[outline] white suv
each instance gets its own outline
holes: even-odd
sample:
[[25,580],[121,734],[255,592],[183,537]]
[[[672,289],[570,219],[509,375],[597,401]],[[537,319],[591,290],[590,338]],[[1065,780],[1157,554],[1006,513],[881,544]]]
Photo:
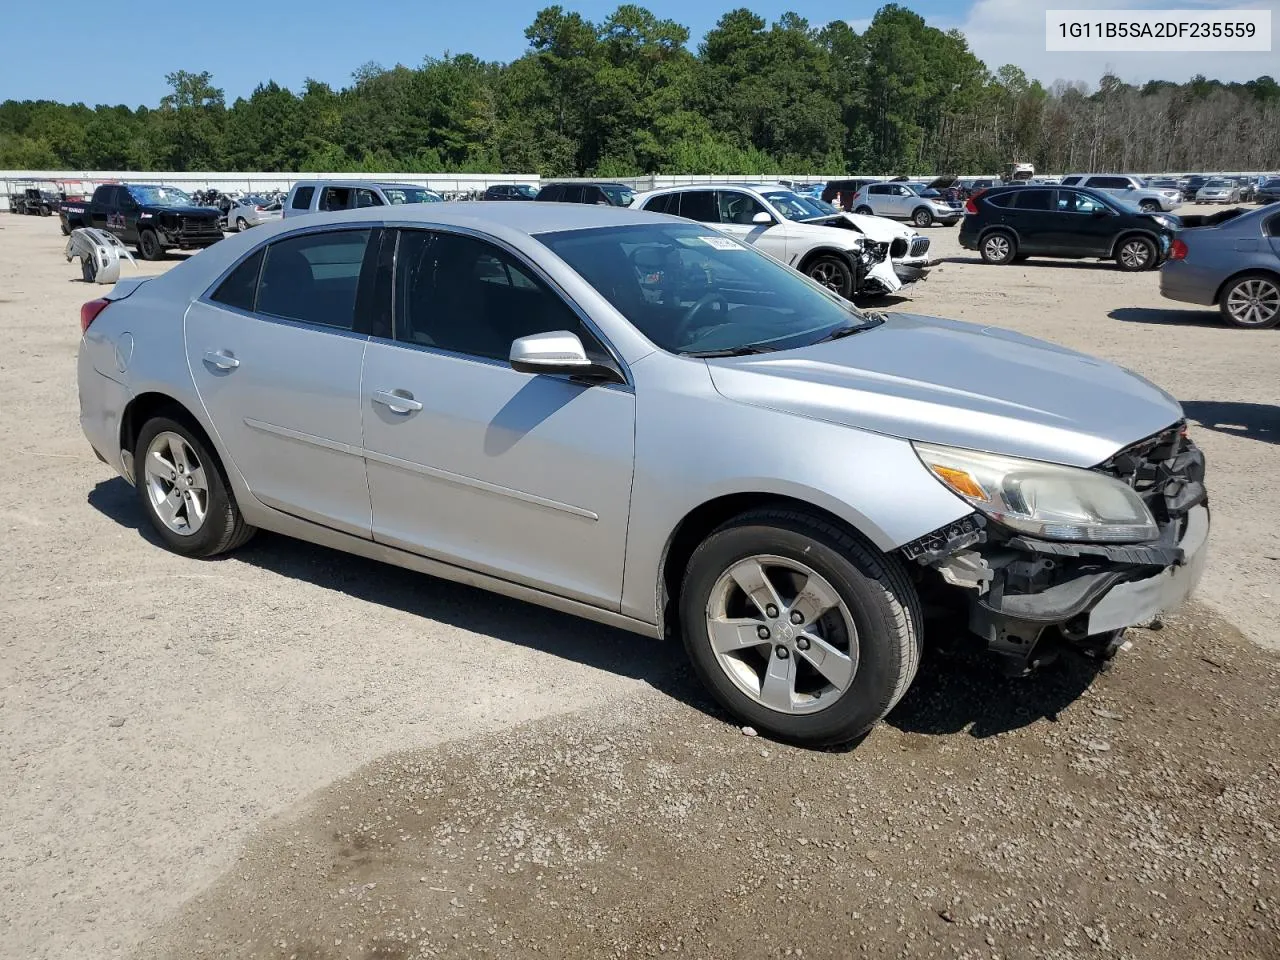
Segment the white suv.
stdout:
[[[632,208],[679,216],[713,226],[720,231],[755,246],[784,263],[794,267],[847,299],[861,292],[891,292],[902,286],[888,257],[889,244],[868,241],[849,224],[844,230],[836,217],[827,217],[797,194],[780,185],[731,185],[688,186],[655,190],[638,195],[631,203]],[[804,222],[820,218],[822,223]]]
[[963,218],[964,210],[952,206],[940,196],[925,196],[920,192],[927,189],[919,185],[901,181],[868,184],[858,191],[851,204],[854,212],[910,221],[920,229],[936,223],[953,225]]

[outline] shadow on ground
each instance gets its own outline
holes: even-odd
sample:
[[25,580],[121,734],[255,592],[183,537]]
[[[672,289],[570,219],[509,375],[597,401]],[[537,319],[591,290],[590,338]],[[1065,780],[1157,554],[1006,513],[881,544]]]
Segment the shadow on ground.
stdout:
[[[645,682],[662,693],[731,725],[736,722],[711,699],[689,668],[679,641],[659,642],[484,591],[275,534],[261,532],[230,559],[359,599]],[[1005,679],[971,636],[945,621],[933,621],[926,630],[926,653],[914,686],[888,719],[889,724],[909,732],[942,735],[968,730],[973,737],[985,737],[1026,726],[1046,717],[1051,719],[1089,687],[1094,673],[1075,658],[1065,659],[1028,678]],[[165,546],[141,512],[134,489],[118,477],[97,484],[87,497],[90,505],[115,522],[137,532],[158,549]]]
[[1204,428],[1230,435],[1275,444],[1280,442],[1280,407],[1270,404],[1247,402],[1213,401],[1193,401],[1183,401],[1182,405],[1188,417]]
[[1126,307],[1112,310],[1107,314],[1109,318],[1125,322],[1158,325],[1214,326],[1219,316],[1211,309],[1178,309]]

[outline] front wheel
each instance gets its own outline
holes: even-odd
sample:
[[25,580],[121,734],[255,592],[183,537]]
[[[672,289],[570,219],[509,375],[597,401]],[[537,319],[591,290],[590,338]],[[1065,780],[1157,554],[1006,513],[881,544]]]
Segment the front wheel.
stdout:
[[1150,269],[1156,264],[1157,252],[1154,242],[1144,237],[1132,237],[1122,241],[1116,253],[1117,264],[1121,270],[1128,272],[1136,272]]
[[806,274],[837,294],[846,299],[853,295],[854,279],[853,271],[848,263],[836,256],[821,256],[812,261],[805,269]]
[[1154,213],[1160,210],[1159,204],[1154,201],[1149,200],[1141,201],[1140,210],[1147,213]]
[[739,719],[787,740],[812,747],[845,743],[867,732],[894,707],[908,688],[919,663],[921,625],[918,597],[900,564],[833,523],[807,513],[777,508],[746,513],[717,529],[693,552],[679,596],[683,639],[696,672],[719,702]]
[[1269,329],[1280,325],[1280,279],[1266,274],[1254,273],[1234,279],[1221,294],[1220,307],[1224,319],[1233,326],[1250,329]]
[[242,217],[238,217],[236,220],[236,228],[237,232],[245,232],[249,227],[247,221]]
[[915,210],[912,217],[912,221],[916,227],[926,228],[932,225],[934,218],[932,212],[926,208],[920,207]]
[[161,259],[163,255],[163,249],[154,230],[146,229],[140,233],[137,247],[139,254],[144,260],[153,261]]
[[157,417],[145,423],[139,434],[134,453],[134,483],[143,510],[165,544],[174,552],[193,557],[210,557],[235,548],[248,541],[255,531],[241,515],[221,465],[205,440],[184,423],[165,417]]

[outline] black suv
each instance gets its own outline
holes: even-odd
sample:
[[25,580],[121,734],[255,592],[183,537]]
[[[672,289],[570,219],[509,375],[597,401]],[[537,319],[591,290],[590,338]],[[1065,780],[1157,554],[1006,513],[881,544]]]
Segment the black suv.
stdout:
[[492,201],[530,201],[536,198],[537,192],[534,188],[526,184],[502,184],[489,186],[484,192],[481,199]]
[[1031,256],[1114,259],[1121,270],[1137,271],[1155,268],[1166,258],[1180,221],[1172,215],[1142,212],[1103,192],[1087,188],[1040,186],[1005,186],[979,192],[965,203],[966,214],[958,234],[964,248],[978,251],[986,263],[1003,264],[1019,261]]
[[628,207],[636,195],[633,189],[621,183],[597,183],[569,182],[548,184],[541,189],[535,199],[541,201],[611,205],[623,207]]

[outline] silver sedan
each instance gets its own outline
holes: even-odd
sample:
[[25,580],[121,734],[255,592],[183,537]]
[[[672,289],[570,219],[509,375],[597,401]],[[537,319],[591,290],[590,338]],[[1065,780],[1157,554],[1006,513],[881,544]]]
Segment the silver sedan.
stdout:
[[1202,457],[1183,431],[1181,407],[1159,388],[1107,363],[997,328],[906,315],[870,316],[756,249],[701,224],[637,211],[584,205],[467,203],[370,208],[284,221],[227,240],[153,279],[132,278],[83,308],[79,379],[82,428],[98,456],[136,488],[138,507],[171,550],[205,558],[242,546],[259,527],[516,597],[653,637],[680,636],[702,681],[743,722],[806,745],[844,742],[868,730],[904,696],[920,661],[925,603],[975,630],[1009,670],[1022,673],[1063,642],[1106,657],[1122,647],[1123,629],[1182,601],[1200,577],[1208,528]]
[[[1280,202],[1214,224],[1180,230],[1161,272],[1160,281],[1162,295],[1170,299],[1218,307],[1224,320],[1233,326],[1252,329],[1266,329],[1280,326]],[[1218,217],[1227,216],[1235,211],[1223,211]]]

